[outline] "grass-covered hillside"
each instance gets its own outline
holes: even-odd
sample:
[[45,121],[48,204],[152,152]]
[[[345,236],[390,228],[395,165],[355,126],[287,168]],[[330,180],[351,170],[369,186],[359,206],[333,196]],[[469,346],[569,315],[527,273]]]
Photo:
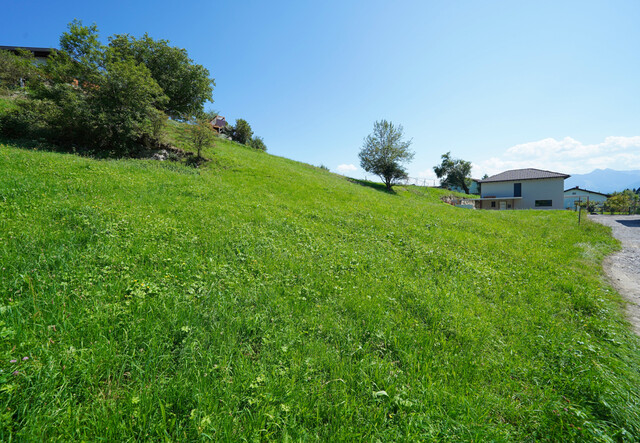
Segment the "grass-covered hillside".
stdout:
[[324,441],[637,441],[640,437],[640,351],[622,316],[619,297],[605,284],[598,264],[616,245],[604,227],[587,222],[578,227],[574,213],[534,211],[481,212],[454,208],[439,201],[440,191],[398,186],[396,195],[350,182],[327,171],[221,141],[205,166],[195,170],[175,163],[138,160],[102,161],[0,144],[0,440],[116,441],[121,440]]

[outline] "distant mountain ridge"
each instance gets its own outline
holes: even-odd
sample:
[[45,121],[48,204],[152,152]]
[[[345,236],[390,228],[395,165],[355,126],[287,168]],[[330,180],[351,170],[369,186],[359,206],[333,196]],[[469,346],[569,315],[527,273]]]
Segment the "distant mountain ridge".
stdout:
[[603,193],[610,193],[627,189],[637,189],[640,185],[640,170],[621,171],[610,169],[597,169],[587,174],[576,174],[565,180],[565,190],[577,186],[581,188]]

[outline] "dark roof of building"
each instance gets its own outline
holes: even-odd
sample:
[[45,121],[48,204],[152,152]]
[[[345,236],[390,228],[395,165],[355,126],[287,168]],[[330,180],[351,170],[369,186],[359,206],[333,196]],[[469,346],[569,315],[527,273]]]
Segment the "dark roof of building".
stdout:
[[14,52],[18,49],[23,49],[29,51],[33,53],[34,57],[48,57],[55,50],[51,48],[30,47],[18,46],[0,46],[0,49]]
[[610,194],[607,194],[589,190],[580,188],[579,186],[575,186],[577,187],[570,188],[565,190],[564,192],[572,191],[573,190],[577,190],[585,192],[592,194],[596,194],[604,196],[608,198],[609,196],[610,198]]
[[214,120],[211,123],[213,127],[225,127],[227,124],[225,117],[220,116],[216,116]]
[[526,169],[518,169],[506,171],[487,178],[479,182],[482,183],[510,181],[530,180],[539,179],[560,178],[567,179],[570,175],[549,171],[530,168]]

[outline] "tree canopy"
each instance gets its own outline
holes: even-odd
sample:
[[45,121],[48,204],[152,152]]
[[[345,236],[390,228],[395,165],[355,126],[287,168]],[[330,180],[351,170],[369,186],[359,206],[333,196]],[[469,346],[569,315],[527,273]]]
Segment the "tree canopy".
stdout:
[[472,167],[470,162],[464,160],[452,158],[449,151],[441,156],[442,161],[441,164],[433,168],[436,175],[440,180],[441,185],[448,188],[455,187],[459,187],[463,189],[466,194],[469,194],[469,190],[471,170]]
[[33,78],[26,90],[25,98],[10,115],[5,116],[5,128],[15,129],[15,136],[31,135],[45,138],[53,142],[108,154],[131,155],[145,147],[159,146],[163,126],[168,114],[174,118],[190,120],[202,114],[204,103],[211,98],[214,83],[206,69],[189,58],[186,50],[170,46],[167,40],[154,40],[145,34],[143,38],[136,39],[127,35],[112,36],[109,45],[101,44],[96,25],[86,26],[74,19],[60,38],[60,50],[53,53],[44,66],[36,66],[31,59],[18,57],[8,53],[0,52],[0,80],[8,85],[28,76]]
[[131,58],[137,62],[145,65],[149,70],[153,79],[157,82],[169,99],[165,106],[164,111],[173,118],[186,119],[203,111],[204,102],[212,100],[212,94],[215,83],[207,69],[190,59],[186,50],[176,47],[172,47],[167,40],[155,40],[145,33],[143,37],[137,39],[127,34],[113,35],[109,40],[109,46],[114,56],[123,59]]
[[615,192],[609,197],[607,199],[604,205],[605,209],[612,214],[616,212],[635,212],[639,201],[639,196],[632,190],[627,189],[621,192]]
[[247,144],[251,141],[253,134],[252,129],[250,125],[246,120],[242,119],[237,119],[233,131],[233,137],[232,135],[233,140],[238,142],[242,144]]
[[34,58],[31,52],[18,49],[18,55],[6,50],[0,50],[0,88],[15,88],[21,86],[26,81],[30,80],[38,75],[34,62]]
[[385,120],[375,121],[373,132],[364,139],[363,146],[359,154],[361,167],[366,171],[379,176],[386,186],[387,190],[391,190],[393,184],[399,180],[407,177],[406,171],[403,164],[409,162],[413,159],[414,154],[409,148],[411,144],[411,140],[407,141],[403,140],[403,127],[400,125],[396,126],[391,122]]

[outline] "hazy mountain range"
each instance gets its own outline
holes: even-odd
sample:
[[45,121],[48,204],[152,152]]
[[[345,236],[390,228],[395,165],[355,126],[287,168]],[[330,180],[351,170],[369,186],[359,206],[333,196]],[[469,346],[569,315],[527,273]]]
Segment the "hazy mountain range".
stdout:
[[640,187],[640,170],[620,171],[609,169],[597,169],[587,174],[575,174],[565,180],[565,190],[577,186],[581,188],[603,193],[611,193],[617,191],[621,191],[625,189],[636,189]]

